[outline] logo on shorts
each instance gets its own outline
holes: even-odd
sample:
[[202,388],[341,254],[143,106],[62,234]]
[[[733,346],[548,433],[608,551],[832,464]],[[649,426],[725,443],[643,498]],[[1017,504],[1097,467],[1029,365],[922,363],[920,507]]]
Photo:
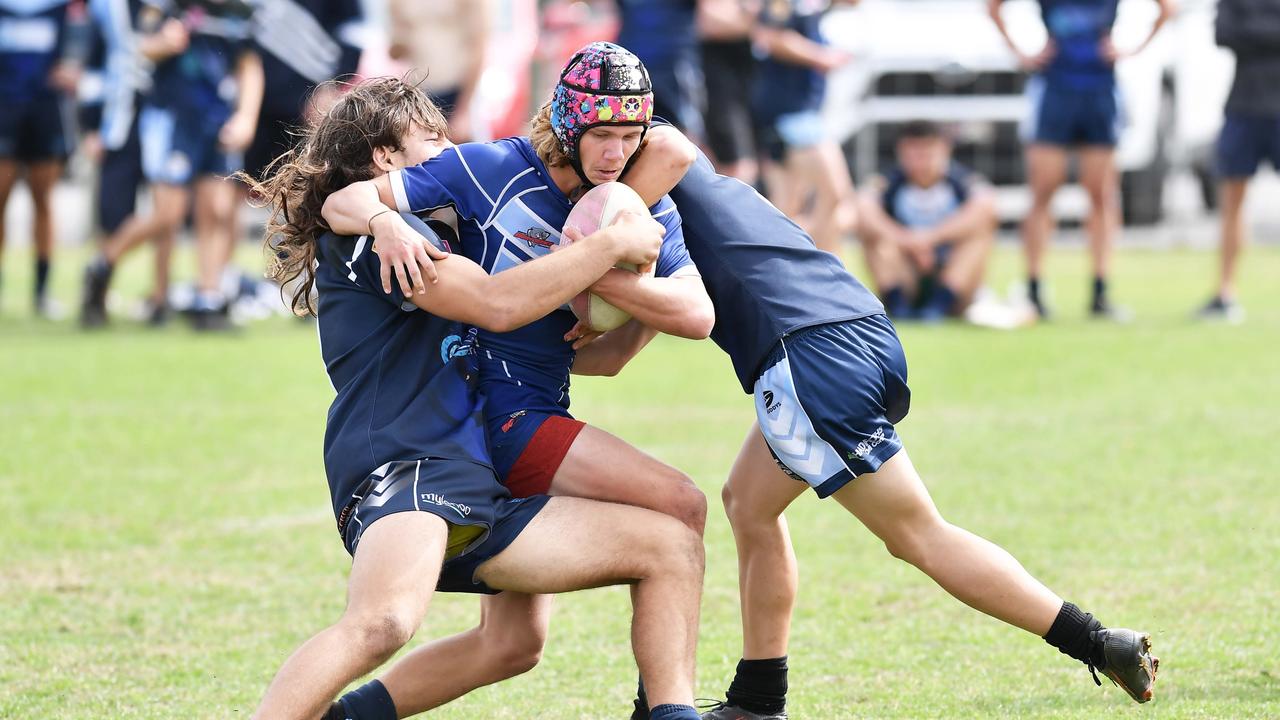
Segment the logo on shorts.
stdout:
[[858,459],[865,459],[873,449],[882,443],[885,439],[885,431],[881,428],[877,428],[875,432],[865,440],[861,441],[852,452],[847,453],[847,458],[851,460]]
[[763,398],[767,413],[772,414],[778,410],[781,406],[781,401],[775,402],[775,394],[770,390],[765,390],[763,393]]
[[514,426],[519,417],[526,415],[526,411],[522,410],[510,415],[508,419],[501,427],[501,431],[505,433],[509,432]]
[[550,233],[544,229],[533,227],[527,230],[516,232],[514,237],[525,242],[532,249],[540,247],[546,249],[551,247],[556,244],[550,240]]
[[448,508],[456,512],[461,516],[465,518],[471,513],[472,509],[468,506],[464,504],[447,501],[443,496],[435,493],[420,493],[420,501],[426,503]]

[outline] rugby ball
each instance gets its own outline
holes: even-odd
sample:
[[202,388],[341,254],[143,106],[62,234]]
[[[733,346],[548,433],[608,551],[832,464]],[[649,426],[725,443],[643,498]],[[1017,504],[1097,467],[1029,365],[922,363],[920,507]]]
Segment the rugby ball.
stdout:
[[[647,206],[637,193],[627,185],[617,182],[610,182],[595,187],[585,193],[572,208],[565,222],[565,227],[575,226],[584,237],[612,224],[620,212],[628,210],[644,216],[649,214]],[[596,332],[607,332],[625,324],[632,316],[588,291],[583,291],[570,302],[570,307],[576,317]],[[633,272],[640,272],[635,264],[619,263],[615,267]],[[651,264],[644,274],[651,276],[654,270]]]

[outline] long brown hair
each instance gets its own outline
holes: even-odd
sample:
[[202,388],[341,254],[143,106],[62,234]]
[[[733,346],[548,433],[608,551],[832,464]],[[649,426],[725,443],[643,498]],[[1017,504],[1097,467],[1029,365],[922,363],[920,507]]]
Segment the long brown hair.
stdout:
[[539,158],[548,168],[555,167],[567,167],[571,165],[571,161],[568,155],[564,152],[560,141],[556,136],[551,125],[551,102],[549,99],[539,110],[533,118],[529,137],[532,147]]
[[255,204],[271,208],[265,231],[264,248],[269,257],[267,277],[281,284],[282,290],[295,280],[289,307],[298,315],[316,314],[312,299],[317,239],[330,229],[320,213],[327,196],[355,182],[371,179],[376,173],[373,155],[376,147],[402,151],[401,141],[415,126],[430,132],[447,133],[447,120],[425,93],[415,85],[397,78],[376,78],[352,86],[318,121],[295,132],[298,137],[295,148],[268,164],[261,181],[239,172],[238,177],[249,185]]

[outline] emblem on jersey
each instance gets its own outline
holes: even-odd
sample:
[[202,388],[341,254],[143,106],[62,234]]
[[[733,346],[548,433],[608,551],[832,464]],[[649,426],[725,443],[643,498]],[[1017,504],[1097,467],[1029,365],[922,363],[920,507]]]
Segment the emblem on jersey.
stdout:
[[501,431],[505,433],[509,432],[514,426],[519,417],[526,415],[526,411],[522,410],[510,415],[508,420],[501,425]]
[[465,342],[460,335],[449,335],[441,342],[441,360],[446,363],[454,358],[466,356],[472,352],[472,347],[469,336]]
[[877,428],[875,432],[865,440],[858,443],[854,451],[847,453],[848,459],[865,459],[868,454],[885,440],[885,431],[881,428]]
[[527,230],[520,231],[515,233],[514,237],[525,242],[531,249],[538,248],[550,248],[557,244],[550,239],[550,233],[542,228],[532,227]]

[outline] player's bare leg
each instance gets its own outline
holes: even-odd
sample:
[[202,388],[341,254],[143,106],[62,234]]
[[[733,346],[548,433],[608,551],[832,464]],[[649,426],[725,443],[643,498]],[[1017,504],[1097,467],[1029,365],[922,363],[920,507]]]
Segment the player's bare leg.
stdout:
[[348,605],[340,620],[302,645],[286,662],[274,678],[253,717],[262,720],[292,719],[313,720],[321,716],[333,698],[346,684],[376,668],[409,641],[422,621],[436,584],[446,546],[449,526],[439,517],[426,513],[400,513],[388,516],[371,526],[363,535],[355,555],[348,585]]
[[548,494],[599,500],[646,508],[674,517],[701,535],[705,526],[707,507],[706,497],[686,474],[662,462],[606,431],[587,425],[578,434],[553,478]]
[[399,717],[408,717],[440,706],[483,686],[499,682],[531,670],[539,662],[548,633],[554,595],[533,595],[507,591],[481,599],[481,624],[470,630],[423,645],[394,664],[380,680],[393,698]]
[[[552,605],[551,596],[505,592],[482,600],[482,621],[476,628],[424,645],[396,664],[383,680],[404,716],[440,706],[477,688],[527,672],[539,662],[548,631]],[[706,521],[706,498],[686,475],[601,429],[587,425],[579,432],[553,479],[548,495],[578,497],[647,508],[678,519],[700,536]],[[458,648],[467,648],[468,658],[459,662]]]
[[791,618],[798,587],[798,569],[783,511],[809,487],[805,483],[791,479],[780,470],[769,451],[757,424],[753,423],[738,455],[722,493],[726,512],[733,530],[738,554],[740,597],[743,633],[743,654],[726,694],[726,701],[706,714],[703,718],[784,718],[787,683],[787,657]]
[[20,173],[20,167],[18,163],[12,160],[0,160],[0,268],[3,268],[3,256],[6,234],[5,229],[6,223],[2,221],[6,216],[5,212],[10,195]]
[[1055,224],[1052,212],[1052,200],[1058,189],[1066,180],[1068,156],[1065,148],[1037,143],[1032,143],[1025,150],[1028,185],[1032,196],[1032,203],[1022,227],[1023,240],[1029,286],[1029,298],[1042,318],[1047,314],[1041,291],[1040,282],[1043,276],[1043,264]]
[[225,317],[221,312],[226,304],[221,292],[222,276],[228,254],[228,247],[233,241],[230,226],[234,205],[237,195],[236,184],[230,180],[214,177],[202,177],[196,181],[195,196],[195,225],[197,245],[198,277],[198,292],[193,315],[197,329],[222,329],[227,327]]
[[[399,661],[380,679],[401,718],[450,701],[472,689],[518,674],[532,667],[545,639],[550,607],[549,597],[519,593],[568,591],[632,580],[633,623],[632,641],[636,659],[649,691],[650,706],[692,703],[695,651],[703,567],[702,545],[697,535],[673,518],[644,509],[564,497],[552,499],[507,549],[481,566],[476,576],[491,586],[511,589],[487,600],[480,628],[424,646]],[[461,647],[474,657],[462,659],[457,652]],[[503,668],[487,667],[485,661],[503,663]],[[533,627],[541,634],[528,634]]]
[[[778,206],[808,231],[819,248],[842,257],[842,234],[852,230],[856,224],[856,199],[851,181],[840,157],[838,147],[828,143],[820,143],[810,147],[788,149],[786,161],[787,182],[793,187],[788,189],[788,207]],[[812,208],[804,212],[804,206],[812,194]]]
[[874,473],[860,475],[832,496],[884,542],[890,554],[917,567],[951,595],[981,612],[1045,638],[1061,651],[1102,671],[1139,702],[1150,701],[1158,661],[1149,655],[1150,640],[1146,634],[1122,629],[1105,629],[1095,619],[1064,601],[1027,572],[1008,552],[993,543],[943,520],[904,449],[899,452]]
[[633,580],[631,592],[633,606],[632,647],[646,687],[651,708],[661,705],[692,705],[696,645],[704,562],[702,542],[698,535],[671,517],[640,508],[563,497],[553,498],[509,548],[479,567],[477,576],[491,586],[525,592],[566,592],[626,580]]
[[1094,282],[1090,312],[1096,317],[1124,319],[1124,315],[1111,306],[1107,293],[1106,281],[1109,275],[1111,261],[1120,225],[1119,178],[1114,158],[1115,152],[1112,147],[1085,147],[1079,151],[1080,181],[1090,199],[1090,211],[1085,224]]
[[954,241],[950,255],[940,275],[941,282],[949,288],[956,297],[956,309],[961,310],[971,303],[977,291],[983,284],[990,254],[995,242],[996,221],[993,215],[990,225],[968,237]]
[[36,313],[42,315],[48,315],[51,311],[48,304],[47,294],[47,286],[55,241],[53,198],[54,189],[62,171],[62,163],[58,161],[41,161],[29,165],[27,171],[27,182],[30,189],[34,212],[33,216],[34,224],[33,235],[36,264],[34,294]]
[[1210,301],[1197,312],[1198,317],[1205,320],[1220,320],[1234,323],[1243,322],[1245,313],[1244,309],[1236,299],[1236,277],[1239,259],[1248,241],[1248,233],[1244,212],[1248,178],[1224,178],[1219,183],[1219,205],[1221,217],[1221,234],[1217,288]]

